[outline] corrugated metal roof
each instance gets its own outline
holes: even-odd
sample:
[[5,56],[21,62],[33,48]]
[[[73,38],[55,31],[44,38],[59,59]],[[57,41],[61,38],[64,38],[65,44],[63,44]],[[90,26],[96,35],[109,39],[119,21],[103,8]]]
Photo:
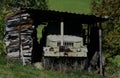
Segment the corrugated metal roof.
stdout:
[[97,17],[95,15],[91,15],[79,14],[73,13],[63,12],[51,10],[43,10],[33,9],[27,8],[26,10],[29,14],[30,12],[31,17],[37,22],[44,22],[57,21],[61,21],[61,20],[65,21],[69,21],[70,23],[70,21],[75,22],[79,22],[84,24],[88,24],[92,23],[101,22],[105,21],[105,18]]
[[82,24],[90,24],[98,22],[104,22],[106,19],[105,18],[97,17],[94,15],[79,14],[73,13],[63,12],[52,10],[43,10],[28,8],[23,8],[23,9],[13,14],[10,14],[9,17],[8,15],[6,19],[9,19],[14,16],[24,13],[29,13],[31,18],[33,19],[35,24],[40,24],[42,22],[54,22],[52,21],[57,22],[63,21],[72,22],[70,21],[74,22],[78,22]]

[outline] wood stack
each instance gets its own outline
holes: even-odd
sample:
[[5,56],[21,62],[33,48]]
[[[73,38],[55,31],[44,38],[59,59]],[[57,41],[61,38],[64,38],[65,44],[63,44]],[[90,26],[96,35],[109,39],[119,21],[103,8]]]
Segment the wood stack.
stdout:
[[25,62],[31,62],[31,57],[33,45],[32,32],[33,34],[33,27],[32,22],[33,24],[31,17],[30,19],[30,14],[22,12],[20,13],[14,14],[12,15],[8,18],[7,19],[5,29],[5,37],[6,49],[8,53],[7,55],[10,57],[18,58],[21,59],[24,65],[27,63]]

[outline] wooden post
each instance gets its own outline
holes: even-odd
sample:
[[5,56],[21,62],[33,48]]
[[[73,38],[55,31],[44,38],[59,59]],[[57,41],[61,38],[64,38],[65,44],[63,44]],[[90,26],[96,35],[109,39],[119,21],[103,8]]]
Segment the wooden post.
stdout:
[[101,23],[98,25],[100,26],[99,29],[99,48],[100,60],[100,75],[103,75],[103,68],[102,55],[102,34]]
[[[22,45],[21,38],[21,25],[20,23],[19,30],[19,58],[23,60],[22,61],[23,65],[27,65],[25,63],[25,59],[23,55]],[[22,18],[20,14],[20,21],[22,20],[21,17]]]
[[91,25],[89,23],[87,26],[87,44],[91,43],[90,42],[90,29]]
[[60,26],[61,31],[60,29],[61,33],[60,31],[61,34],[61,46],[63,46],[64,36],[64,23],[65,22],[61,21]]
[[[19,30],[19,59],[21,59],[21,25],[20,23]],[[21,20],[21,14],[19,18],[20,18],[20,22]]]

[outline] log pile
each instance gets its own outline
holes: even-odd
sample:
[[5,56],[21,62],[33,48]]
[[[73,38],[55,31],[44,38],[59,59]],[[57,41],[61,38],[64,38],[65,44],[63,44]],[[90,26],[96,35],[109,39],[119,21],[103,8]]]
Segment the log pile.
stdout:
[[33,24],[31,17],[30,19],[30,14],[22,12],[19,12],[19,13],[11,15],[8,17],[6,22],[5,29],[5,40],[7,55],[10,57],[18,58],[21,59],[24,65],[27,63],[25,62],[31,62],[31,57],[33,45],[32,32],[33,34],[33,27],[32,22]]

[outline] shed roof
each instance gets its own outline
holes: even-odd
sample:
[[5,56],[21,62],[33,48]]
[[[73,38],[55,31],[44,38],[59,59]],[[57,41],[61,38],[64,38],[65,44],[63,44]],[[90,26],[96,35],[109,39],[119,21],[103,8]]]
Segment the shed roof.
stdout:
[[65,21],[72,22],[70,21],[74,22],[78,22],[82,24],[90,24],[98,22],[103,22],[107,19],[103,18],[94,16],[96,15],[92,15],[78,14],[74,13],[62,12],[51,10],[46,10],[32,9],[28,8],[27,7],[26,12],[29,13],[34,20],[34,21],[38,23],[43,22],[54,22],[52,21],[56,22]]
[[34,23],[38,25],[39,24],[41,24],[41,22],[58,22],[62,21],[67,22],[75,22],[83,24],[93,24],[99,22],[103,22],[107,20],[104,18],[98,17],[94,15],[79,14],[73,13],[63,12],[51,10],[45,10],[33,9],[29,8],[25,8],[15,13],[11,14],[5,18],[7,19],[7,20],[14,16],[24,13],[29,13],[31,18],[33,19]]

